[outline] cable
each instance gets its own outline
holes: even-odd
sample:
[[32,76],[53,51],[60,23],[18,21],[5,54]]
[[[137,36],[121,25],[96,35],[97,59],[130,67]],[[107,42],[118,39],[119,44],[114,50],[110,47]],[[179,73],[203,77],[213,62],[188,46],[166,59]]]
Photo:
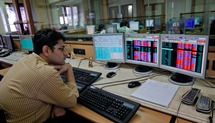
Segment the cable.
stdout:
[[77,67],[78,68],[79,68],[82,61],[82,60],[86,60],[88,58],[83,58],[85,59],[80,59],[79,63]]
[[176,117],[176,122],[179,123],[178,118],[179,111],[182,103],[182,101],[181,101],[177,110]]
[[114,83],[119,82],[132,80],[139,79],[144,77],[148,77],[148,75],[146,75],[139,77],[135,78],[127,79],[115,81],[112,81],[104,83],[100,83],[96,84],[96,83],[92,85],[102,85]]
[[211,112],[212,110],[211,116],[207,117],[209,118],[209,123],[213,123],[213,113],[215,109],[213,108],[214,102],[212,99],[212,104],[211,105],[212,109]]
[[[102,89],[106,87],[108,87],[118,85],[127,84],[131,81],[127,82],[126,82],[114,84],[104,86],[99,89]],[[148,78],[144,79],[141,80],[145,80],[144,81],[148,79]]]
[[[204,81],[206,84],[203,83],[199,81],[196,81],[201,83],[204,84],[206,87],[215,88],[214,86],[210,84],[209,82],[203,79],[200,79],[201,81]],[[207,85],[206,85],[207,84]]]
[[[115,84],[107,85],[100,88],[103,89],[103,88],[117,85],[127,84],[131,81],[127,82],[123,82]],[[142,83],[149,79],[150,79],[154,77],[159,76],[159,74],[155,75],[152,75],[147,78],[141,79],[137,81],[144,81],[140,83]],[[161,75],[161,74],[160,73],[160,75]]]

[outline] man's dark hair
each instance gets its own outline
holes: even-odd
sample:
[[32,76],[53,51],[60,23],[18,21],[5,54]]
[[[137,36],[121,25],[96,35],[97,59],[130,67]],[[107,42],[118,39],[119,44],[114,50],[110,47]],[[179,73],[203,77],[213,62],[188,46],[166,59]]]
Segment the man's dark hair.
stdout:
[[128,28],[128,22],[125,20],[124,20],[120,23],[120,27],[127,26]]
[[42,29],[36,32],[36,34],[34,36],[33,41],[34,49],[34,53],[38,54],[42,53],[42,48],[45,44],[46,45],[52,49],[54,48],[52,47],[58,43],[58,40],[63,39],[61,40],[65,41],[65,37],[61,33],[56,31],[56,30],[48,28],[45,29]]

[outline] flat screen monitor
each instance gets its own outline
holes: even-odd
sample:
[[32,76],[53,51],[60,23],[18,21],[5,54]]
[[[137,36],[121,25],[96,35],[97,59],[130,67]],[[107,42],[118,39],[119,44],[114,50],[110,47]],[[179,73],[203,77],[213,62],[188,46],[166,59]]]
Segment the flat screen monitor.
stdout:
[[195,27],[195,18],[189,18],[185,19],[185,29],[194,29]]
[[200,21],[201,21],[200,17],[195,17],[195,23],[194,21],[195,25],[200,25]]
[[208,36],[200,35],[180,35],[162,34],[161,37],[161,43],[160,68],[168,70],[173,72],[174,74],[173,75],[169,77],[169,81],[180,85],[190,85],[194,83],[194,81],[193,77],[201,78],[205,78],[205,73],[207,60],[208,46]]
[[134,72],[137,73],[147,73],[151,72],[151,67],[159,67],[159,47],[160,35],[158,34],[125,34],[125,61],[126,63],[130,63],[140,65],[140,66],[134,69]]
[[152,19],[146,19],[146,27],[154,27],[154,20]]
[[98,61],[104,61],[108,63],[105,66],[105,68],[110,69],[115,69],[119,67],[119,64],[117,63],[123,63],[125,62],[124,53],[124,37],[122,33],[108,33],[104,34],[99,34],[93,35],[93,39],[95,55],[95,60]]
[[31,35],[20,35],[20,38],[19,36],[22,51],[26,52],[27,53],[32,53],[34,49],[33,44],[33,40]]
[[129,23],[129,28],[133,30],[139,30],[139,22],[131,21]]
[[86,27],[86,31],[88,35],[93,35],[95,32],[95,25],[87,25]]
[[5,35],[3,36],[4,38],[5,44],[5,48],[11,51],[14,51],[13,39],[12,39],[11,35]]
[[111,24],[113,25],[117,25],[117,31],[120,27],[120,23],[119,22],[115,22]]
[[1,49],[4,48],[4,42],[1,34],[0,37],[0,47]]
[[110,24],[106,25],[106,33],[117,33],[117,25],[115,24]]

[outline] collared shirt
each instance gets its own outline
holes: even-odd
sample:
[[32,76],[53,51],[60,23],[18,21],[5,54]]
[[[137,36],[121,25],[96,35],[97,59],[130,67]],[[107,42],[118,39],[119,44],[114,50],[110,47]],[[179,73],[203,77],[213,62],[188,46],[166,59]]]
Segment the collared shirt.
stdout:
[[56,105],[67,108],[70,108],[76,105],[77,101],[77,98],[79,95],[76,84],[65,84],[61,78],[59,72],[52,67],[47,64],[41,57],[33,53],[33,54],[27,56],[22,58],[13,65],[4,77],[0,83],[0,109],[4,110],[6,114],[7,122],[22,123],[41,123],[50,117],[50,113],[52,105]]

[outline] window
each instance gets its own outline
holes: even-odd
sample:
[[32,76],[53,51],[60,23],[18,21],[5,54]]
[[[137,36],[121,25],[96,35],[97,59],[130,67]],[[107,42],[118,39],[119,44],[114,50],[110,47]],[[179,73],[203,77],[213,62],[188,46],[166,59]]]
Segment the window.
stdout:
[[13,4],[7,4],[5,5],[6,9],[6,11],[8,16],[7,20],[8,18],[9,26],[11,31],[17,31],[18,30],[14,24],[15,21],[16,23],[17,17],[16,19],[16,14],[13,6],[11,5]]
[[78,15],[78,8],[77,6],[67,7],[63,6],[62,8],[61,6],[62,12],[62,16],[59,16],[60,22],[61,25],[76,26],[78,25],[78,18],[79,20]]
[[[6,11],[8,16],[7,20],[8,19],[10,29],[12,32],[20,30],[18,28],[20,27],[14,23],[18,21],[15,11],[14,6],[13,8],[12,4],[7,4],[9,3],[5,4],[6,8]],[[27,19],[26,17],[25,10],[22,4],[20,4],[19,7],[21,14],[21,18],[23,23],[26,23]],[[27,30],[28,26],[27,24],[23,24],[25,30]]]

